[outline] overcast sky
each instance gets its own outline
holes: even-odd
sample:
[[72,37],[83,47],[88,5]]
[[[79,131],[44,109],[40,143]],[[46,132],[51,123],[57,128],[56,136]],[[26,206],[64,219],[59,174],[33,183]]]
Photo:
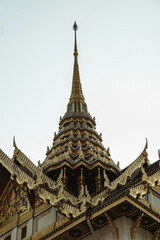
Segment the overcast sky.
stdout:
[[160,0],[52,0],[0,0],[0,133],[0,148],[11,158],[13,151],[12,140],[15,135],[17,146],[35,163],[44,160],[47,147],[52,145],[54,133],[58,131],[59,117],[64,115],[70,95],[73,69],[73,49],[74,33],[72,29],[73,24],[76,19],[79,28],[77,33],[78,43],[80,73],[83,90],[90,114],[96,118],[97,128],[98,133],[102,133],[103,143],[106,148],[110,147],[111,157],[115,162],[119,161],[122,169],[138,157],[145,145],[145,140],[147,136],[149,145],[148,151],[150,162],[158,161],[158,150],[160,146],[160,56]]

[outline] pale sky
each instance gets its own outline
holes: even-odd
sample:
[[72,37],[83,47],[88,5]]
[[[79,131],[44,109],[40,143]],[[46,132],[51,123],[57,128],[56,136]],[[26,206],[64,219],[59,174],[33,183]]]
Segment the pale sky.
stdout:
[[160,109],[159,105],[160,91],[160,0],[51,0],[0,0],[0,116],[0,148],[11,158],[13,151],[12,140],[15,135],[17,145],[36,165],[39,159],[42,163],[45,158],[47,146],[51,146],[54,133],[58,131],[59,117],[64,115],[70,95],[73,69],[73,39],[74,34],[72,28],[75,19],[79,28],[77,33],[78,43],[80,73],[83,90],[90,114],[96,118],[97,132],[102,134],[103,143],[106,148],[110,147],[111,157],[115,162],[119,161],[122,169],[136,159],[143,149],[145,144],[145,140],[147,136],[149,146],[148,150],[150,163],[158,160],[158,150],[160,146]]

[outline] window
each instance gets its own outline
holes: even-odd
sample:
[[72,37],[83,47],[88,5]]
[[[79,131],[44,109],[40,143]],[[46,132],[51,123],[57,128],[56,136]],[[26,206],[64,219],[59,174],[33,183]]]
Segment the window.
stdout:
[[21,230],[21,239],[24,239],[27,235],[27,226],[24,226]]
[[11,240],[11,235],[8,235],[8,236],[3,239],[5,240]]

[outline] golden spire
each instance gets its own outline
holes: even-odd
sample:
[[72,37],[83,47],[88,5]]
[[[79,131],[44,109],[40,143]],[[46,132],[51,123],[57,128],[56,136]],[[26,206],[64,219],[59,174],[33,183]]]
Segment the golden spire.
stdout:
[[[76,32],[78,28],[76,22],[74,22],[73,29],[75,33],[74,54],[73,52],[74,58],[73,76],[72,83],[72,89],[69,103],[70,107],[72,105],[71,109],[70,110],[75,113],[79,113],[84,111],[85,110],[86,112],[86,106],[84,97],[80,80],[79,68],[78,63],[78,58],[77,41]],[[82,106],[85,105],[85,108]]]

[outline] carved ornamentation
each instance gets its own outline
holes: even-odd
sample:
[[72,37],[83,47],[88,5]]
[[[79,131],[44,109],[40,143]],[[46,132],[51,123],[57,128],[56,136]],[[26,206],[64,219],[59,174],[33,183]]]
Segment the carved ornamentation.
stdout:
[[148,162],[147,158],[145,157],[147,157],[146,146],[145,147],[143,151],[139,157],[130,165],[129,166],[121,175],[112,182],[111,181],[111,186],[109,188],[113,190],[114,189],[116,188],[118,184],[123,185],[125,185],[127,181],[128,178],[132,176],[132,175],[137,169],[141,168],[141,167],[146,161]]
[[155,187],[153,186],[160,187],[160,170],[157,171],[157,172],[148,177],[148,180],[151,185],[151,186]]
[[65,202],[61,202],[60,205],[59,209],[61,212],[62,213],[66,215],[66,217],[70,218],[71,217],[73,216],[74,218],[78,216],[79,215],[85,211],[80,211],[80,209],[75,207],[75,206],[69,204]]
[[132,197],[142,199],[145,194],[146,196],[148,189],[147,191],[147,187],[143,184],[141,184],[137,186],[132,188],[128,191],[130,191],[130,194]]
[[144,195],[146,195],[148,192],[148,186],[158,193],[160,193],[160,170],[159,170],[155,173],[149,176],[148,176],[143,167],[144,166],[141,166],[142,178],[142,182],[144,183],[137,185],[139,186],[134,187],[130,189],[130,195],[134,197],[135,198],[137,198],[142,199]]
[[11,184],[10,185],[7,190],[8,194],[6,194],[4,198],[1,201],[0,205],[2,206],[0,209],[0,223],[4,222],[5,221],[18,213],[19,214],[25,213],[25,212],[29,210],[29,203],[25,187],[18,187]]
[[138,228],[140,225],[142,218],[144,215],[143,211],[141,214],[139,214],[135,222],[133,227],[130,229],[131,233],[131,239],[134,240],[135,240],[135,238]]
[[105,216],[106,216],[111,227],[115,238],[115,240],[119,240],[119,233],[118,229],[115,225],[113,221],[110,216],[106,213],[105,212]]
[[159,240],[160,238],[160,228],[158,228],[155,232],[153,236],[153,240]]
[[85,188],[82,184],[81,188],[80,193],[77,199],[76,197],[75,197],[67,192],[62,188],[61,193],[58,198],[60,205],[60,206],[59,210],[63,213],[68,217],[72,217],[70,216],[76,217],[81,214],[85,212],[87,209],[87,205],[88,203],[92,203],[91,198],[86,185]]
[[92,197],[91,202],[91,203],[93,206],[97,206],[98,204],[103,202],[108,195],[108,189],[105,190],[99,193]]
[[105,181],[104,182],[104,187],[110,188],[111,186],[110,187],[110,182],[106,173],[104,169],[103,174],[103,176]]

